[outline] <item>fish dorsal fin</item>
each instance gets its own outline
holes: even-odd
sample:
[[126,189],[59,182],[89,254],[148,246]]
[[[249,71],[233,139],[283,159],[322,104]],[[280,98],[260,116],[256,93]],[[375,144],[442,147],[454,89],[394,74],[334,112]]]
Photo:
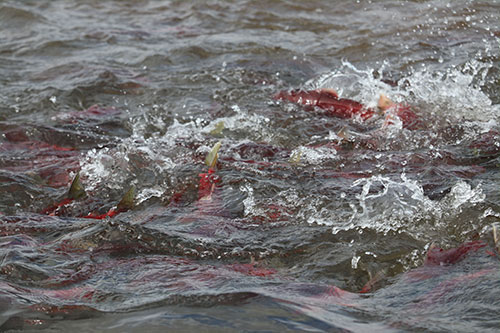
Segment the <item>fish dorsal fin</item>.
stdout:
[[292,153],[289,159],[289,163],[291,164],[298,165],[300,163],[303,152],[301,151],[296,151]]
[[117,208],[118,211],[125,211],[134,208],[135,190],[135,186],[132,186],[125,194],[122,198],[120,202],[118,203]]
[[225,125],[223,121],[219,121],[216,125],[214,129],[210,131],[210,134],[214,136],[216,136],[221,135],[221,134],[225,127]]
[[218,156],[218,152],[221,146],[221,142],[219,141],[214,145],[212,149],[207,155],[205,161],[206,165],[210,168],[214,168],[217,162]]
[[86,196],[86,193],[80,181],[80,175],[81,174],[77,173],[72,182],[69,190],[67,195],[69,199],[77,200]]

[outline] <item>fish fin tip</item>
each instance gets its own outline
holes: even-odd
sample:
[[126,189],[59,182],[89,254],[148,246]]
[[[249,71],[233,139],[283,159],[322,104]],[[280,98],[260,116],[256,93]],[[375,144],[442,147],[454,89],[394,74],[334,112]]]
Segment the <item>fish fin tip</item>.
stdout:
[[81,183],[80,178],[80,173],[78,172],[75,176],[70,186],[70,188],[68,192],[68,198],[75,200],[86,197],[86,195],[87,195],[83,186]]
[[219,140],[213,147],[206,157],[205,162],[208,167],[212,169],[214,168],[217,162],[218,158],[218,152],[221,146],[221,142]]
[[135,190],[135,186],[132,185],[130,188],[124,195],[120,201],[117,206],[117,210],[120,211],[124,211],[129,210],[134,208]]

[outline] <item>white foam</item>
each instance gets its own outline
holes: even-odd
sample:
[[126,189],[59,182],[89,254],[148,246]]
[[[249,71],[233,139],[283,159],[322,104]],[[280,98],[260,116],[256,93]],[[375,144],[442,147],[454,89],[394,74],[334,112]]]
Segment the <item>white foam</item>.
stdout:
[[303,146],[299,146],[291,152],[292,160],[295,156],[299,163],[318,164],[324,162],[328,160],[334,160],[338,159],[337,152],[335,149],[326,146],[314,147]]
[[252,138],[253,140],[260,141],[272,142],[276,139],[278,135],[271,127],[271,121],[268,117],[247,111],[245,109],[241,109],[238,105],[234,105],[230,108],[236,113],[234,115],[215,119],[201,130],[202,133],[209,133],[216,129],[217,125],[221,122],[224,124],[224,128],[233,131],[244,131],[247,138]]
[[378,98],[381,92],[397,102],[403,102],[413,105],[424,105],[431,113],[457,120],[462,118],[484,122],[488,122],[500,116],[500,107],[492,105],[491,101],[480,87],[487,83],[487,72],[493,65],[487,62],[482,62],[472,59],[462,66],[452,66],[443,70],[430,69],[424,65],[412,70],[410,74],[400,79],[397,87],[392,87],[376,78],[375,72],[381,73],[392,66],[386,61],[377,69],[370,68],[366,69],[357,68],[347,60],[343,61],[341,66],[332,71],[319,76],[306,82],[305,87],[310,89],[325,88],[331,88],[337,90],[340,96],[357,100],[370,107],[376,107]]
[[[485,200],[485,196],[480,185],[475,188],[463,181],[457,182],[446,196],[439,201],[433,201],[426,196],[422,187],[418,181],[409,179],[405,174],[401,174],[399,179],[392,179],[386,176],[378,175],[353,181],[351,188],[358,190],[354,198],[347,199],[352,211],[349,215],[339,214],[339,209],[330,209],[327,200],[340,200],[344,198],[328,198],[322,197],[310,198],[297,203],[304,206],[297,216],[304,216],[309,223],[332,226],[333,233],[349,230],[357,230],[368,228],[384,233],[403,230],[413,232],[417,235],[430,227],[437,230],[447,227],[448,223],[454,223],[454,217],[461,213],[462,209],[473,206]],[[422,224],[415,225],[415,221],[426,221]]]

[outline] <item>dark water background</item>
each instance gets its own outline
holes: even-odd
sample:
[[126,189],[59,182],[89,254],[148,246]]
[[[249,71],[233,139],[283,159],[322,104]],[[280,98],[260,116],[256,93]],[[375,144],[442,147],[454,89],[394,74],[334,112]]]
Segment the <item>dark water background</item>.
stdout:
[[[500,127],[500,3],[496,1],[0,1],[0,329],[63,331],[258,331],[496,331],[500,326],[500,275],[498,258],[478,250],[453,266],[423,267],[424,255],[433,242],[446,249],[479,237],[492,248],[492,228],[500,216]],[[328,117],[323,112],[273,100],[272,96],[282,89],[332,87],[342,96],[375,106],[380,92],[414,106],[426,126],[414,132],[396,125],[382,129],[383,118],[366,124]],[[217,175],[222,179],[212,201],[202,207],[197,200],[198,173],[205,171],[204,157],[217,140],[222,142]],[[89,197],[70,204],[56,217],[39,213],[62,197],[78,171]],[[135,208],[110,219],[90,220],[77,217],[90,212],[104,213],[116,204],[131,185],[136,186]],[[349,134],[349,140],[339,152],[328,143],[338,142],[341,130]],[[355,294],[375,276],[380,276],[371,294]],[[180,203],[172,204],[178,192],[184,193]]]

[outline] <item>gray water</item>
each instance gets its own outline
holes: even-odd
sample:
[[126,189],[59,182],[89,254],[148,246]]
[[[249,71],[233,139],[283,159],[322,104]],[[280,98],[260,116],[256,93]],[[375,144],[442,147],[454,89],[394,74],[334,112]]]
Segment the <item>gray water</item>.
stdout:
[[[288,331],[433,331],[446,332],[497,331],[500,326],[500,275],[492,231],[500,216],[500,69],[500,3],[493,1],[277,1],[0,1],[0,330],[50,331]],[[382,117],[366,122],[330,117],[323,111],[273,99],[282,90],[332,88],[342,96],[375,107],[381,92],[396,101],[410,104],[424,124],[418,131],[402,128],[399,122],[386,126]],[[452,248],[478,238],[487,246],[467,253],[455,264],[434,266],[423,263],[430,247]],[[218,140],[221,144],[216,174],[220,179],[209,201],[198,199],[199,174],[205,172],[204,157]],[[79,173],[88,197],[70,203],[49,216],[42,211],[63,199],[75,174]],[[81,218],[89,213],[103,214],[116,205],[132,184],[135,188],[135,208],[101,220]],[[368,282],[374,284],[369,293],[358,294]]]

